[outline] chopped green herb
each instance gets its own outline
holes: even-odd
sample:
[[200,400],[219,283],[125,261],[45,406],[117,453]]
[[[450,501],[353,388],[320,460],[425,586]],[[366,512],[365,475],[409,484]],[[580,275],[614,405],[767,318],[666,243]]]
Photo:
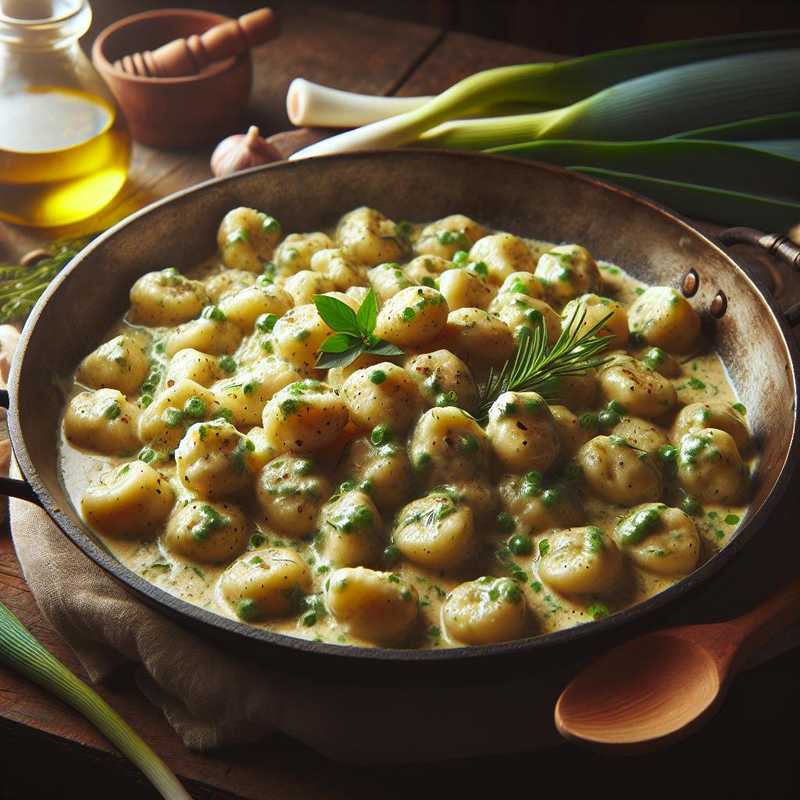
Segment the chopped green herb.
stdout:
[[103,416],[111,420],[115,420],[121,415],[122,411],[119,404],[116,400],[107,405],[103,412]]
[[212,531],[228,526],[231,522],[230,518],[225,515],[221,514],[211,505],[205,504],[199,508],[200,516],[200,521],[191,527],[191,534],[194,539],[198,541],[202,541],[206,540]]
[[145,463],[149,464],[157,459],[157,453],[152,449],[148,447],[144,447],[139,453],[138,458]]
[[165,425],[169,428],[174,428],[180,425],[184,419],[184,412],[181,410],[173,407],[169,407],[162,413],[162,419]]
[[545,557],[548,553],[550,549],[550,544],[548,539],[543,539],[539,541],[538,549],[540,557]]
[[217,322],[223,322],[227,320],[227,317],[224,311],[216,305],[205,306],[200,316],[204,319],[211,320]]
[[392,431],[386,424],[379,424],[372,429],[370,436],[370,440],[373,445],[378,446],[389,444],[394,438]]
[[256,602],[248,597],[239,601],[236,608],[237,616],[244,621],[249,621],[255,619],[258,614],[258,608]]
[[587,612],[595,621],[609,616],[609,609],[603,602],[595,602],[587,608]]
[[279,318],[278,315],[270,313],[266,313],[259,316],[256,320],[255,325],[256,329],[263,333],[268,333],[272,331]]
[[648,535],[657,529],[661,523],[661,513],[659,508],[651,507],[652,508],[643,509],[628,516],[620,523],[617,529],[618,534],[621,541],[624,545],[635,544],[641,542]]
[[691,516],[697,516],[702,514],[703,510],[701,504],[693,497],[689,495],[685,495],[682,499],[680,505],[681,509],[687,514]]

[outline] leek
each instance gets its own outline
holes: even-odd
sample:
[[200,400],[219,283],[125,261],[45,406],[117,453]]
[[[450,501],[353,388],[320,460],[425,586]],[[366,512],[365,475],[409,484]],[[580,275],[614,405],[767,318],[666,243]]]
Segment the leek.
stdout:
[[800,202],[782,200],[743,192],[737,192],[684,182],[680,182],[598,168],[576,166],[571,169],[608,182],[623,186],[646,195],[667,206],[679,209],[683,214],[725,225],[743,225],[770,230],[786,230],[800,220]]
[[711,186],[717,189],[772,197],[785,200],[800,200],[800,160],[758,150],[738,143],[670,139],[653,141],[618,142],[544,140],[506,147],[494,148],[488,152],[535,159],[567,167],[597,168],[623,173],[635,173],[651,178]]
[[[425,96],[402,97],[367,95],[335,89],[297,77],[292,82],[287,93],[286,104],[287,115],[294,126],[347,128],[365,125],[418,108],[434,98]],[[544,110],[551,107],[521,103],[506,103],[484,107],[476,107],[464,113],[468,116],[483,114],[500,115]]]
[[418,108],[434,98],[431,97],[391,97],[367,95],[344,91],[312,82],[301,78],[295,78],[289,86],[286,101],[287,116],[294,126],[355,127],[367,124]]
[[694,130],[685,131],[674,134],[669,138],[680,139],[707,139],[721,141],[735,141],[777,139],[800,139],[800,111],[780,114],[772,114],[755,118],[741,119],[732,122]]
[[572,104],[615,84],[653,71],[733,54],[800,46],[800,30],[736,35],[660,44],[595,54],[562,62],[518,65],[487,70],[468,77],[418,108],[321,141],[292,155],[292,159],[374,147],[392,147],[406,144],[434,126],[478,108],[512,103],[556,107]]
[[732,56],[663,70],[621,83],[564,108],[532,114],[447,122],[422,134],[421,143],[429,146],[482,149],[544,138],[633,140],[665,137],[690,128],[700,128],[734,121],[742,118],[795,111],[800,105],[800,48]]
[[63,700],[82,714],[98,728],[112,743],[140,769],[162,796],[168,800],[191,800],[190,796],[165,764],[149,747],[97,693],[79,679],[41,645],[6,606],[0,603],[0,660]]

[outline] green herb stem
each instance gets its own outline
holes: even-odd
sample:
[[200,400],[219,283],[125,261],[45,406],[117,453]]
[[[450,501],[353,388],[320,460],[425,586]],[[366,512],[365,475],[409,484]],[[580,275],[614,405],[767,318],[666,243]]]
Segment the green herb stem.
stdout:
[[51,255],[30,267],[11,265],[0,265],[0,323],[7,323],[24,319],[38,299],[53,279],[69,262],[79,252],[100,232],[87,236],[57,241],[49,249]]
[[497,398],[506,391],[537,392],[547,399],[553,399],[558,393],[560,378],[585,374],[589,370],[600,366],[605,360],[600,356],[614,337],[596,335],[613,314],[608,314],[585,332],[581,333],[587,309],[579,307],[572,314],[558,339],[552,346],[548,346],[548,333],[544,319],[540,319],[532,330],[524,328],[519,333],[517,346],[513,355],[498,372],[492,369],[480,394],[476,419],[482,424],[486,424],[490,408]]

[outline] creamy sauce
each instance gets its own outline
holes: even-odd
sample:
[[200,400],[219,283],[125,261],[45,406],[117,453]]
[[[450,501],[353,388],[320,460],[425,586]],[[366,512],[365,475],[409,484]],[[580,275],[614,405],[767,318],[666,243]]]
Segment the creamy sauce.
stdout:
[[[624,578],[613,593],[600,596],[569,596],[555,592],[539,574],[541,551],[552,531],[533,533],[533,553],[515,556],[505,546],[509,538],[508,531],[483,531],[483,554],[463,574],[453,575],[424,569],[402,558],[398,563],[374,566],[395,573],[415,588],[419,596],[420,634],[409,645],[419,647],[449,647],[461,644],[449,639],[440,615],[444,599],[457,585],[481,575],[514,576],[532,612],[532,633],[547,633],[586,623],[642,601],[667,588],[680,578],[660,577],[626,563]],[[229,564],[193,563],[167,550],[161,536],[153,540],[134,541],[97,534],[123,565],[168,593],[213,612],[235,619],[237,615],[220,591],[219,579]],[[675,412],[688,403],[713,401],[734,405],[738,400],[724,367],[716,353],[702,350],[680,360],[680,375],[671,379],[679,399]],[[59,446],[62,481],[76,509],[80,509],[85,490],[109,470],[130,461],[130,457],[114,458],[78,449],[68,441],[62,430]],[[266,526],[252,497],[244,502],[255,538],[251,539],[250,550],[272,545],[294,547],[306,561],[313,575],[313,593],[323,593],[333,566],[323,561],[312,538],[296,540]],[[374,643],[356,636],[329,613],[318,615],[311,625],[303,614],[252,624],[296,637],[343,644],[370,646]],[[721,506],[705,504],[694,520],[702,543],[699,563],[703,563],[731,540],[747,506]],[[612,264],[597,262],[603,283],[600,293],[629,307],[646,285]],[[588,522],[610,533],[630,509],[600,500],[584,490],[582,494]],[[123,333],[140,337],[148,345],[163,339],[170,329],[135,326],[122,319],[107,338]],[[177,478],[174,460],[157,463],[158,470],[167,477],[176,495],[176,508],[194,498]],[[204,281],[226,270],[216,256],[185,275]],[[259,333],[245,337],[233,357],[238,361],[248,361]],[[672,481],[661,500],[669,506],[679,506],[682,494]],[[535,260],[554,245],[531,239],[525,241]],[[87,388],[76,381],[70,381],[66,401]],[[384,513],[387,541],[393,515]],[[151,357],[165,365],[169,359],[155,351]],[[659,420],[664,431],[669,432],[670,417]],[[633,355],[643,355],[650,346],[630,350]],[[598,400],[596,410],[600,410],[606,402]]]

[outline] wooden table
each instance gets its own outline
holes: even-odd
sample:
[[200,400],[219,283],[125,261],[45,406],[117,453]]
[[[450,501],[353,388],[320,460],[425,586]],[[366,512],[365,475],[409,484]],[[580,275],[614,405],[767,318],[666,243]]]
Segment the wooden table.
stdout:
[[[753,796],[770,786],[771,797],[779,797],[792,786],[796,747],[784,734],[800,710],[800,654],[789,653],[740,677],[721,713],[702,733],[663,756],[650,756],[614,763],[566,746],[546,753],[399,770],[355,770],[334,764],[281,736],[259,745],[211,755],[188,753],[161,715],[142,698],[128,672],[98,690],[183,778],[195,797],[288,798],[434,797],[445,792],[469,797],[498,790],[537,791],[551,785],[568,797],[588,781],[594,791],[607,781],[617,796],[629,790],[674,796],[691,782],[693,795],[707,785],[719,796]],[[255,81],[249,118],[271,134],[289,128],[283,104],[289,81],[297,75],[356,91],[404,95],[435,93],[475,70],[543,58],[547,55],[502,43],[420,25],[389,21],[298,2],[274,3],[284,21],[281,37],[255,53]],[[9,670],[0,668],[0,797],[155,797],[138,775],[82,718]],[[54,237],[102,228],[151,201],[208,177],[209,147],[188,151],[162,151],[136,145],[129,182],[110,208],[97,218],[49,234],[0,224],[0,260],[10,260]],[[39,612],[25,584],[7,534],[0,536],[0,597],[48,648],[79,674],[83,672],[73,654]],[[714,618],[733,613],[793,571],[792,558],[773,559],[768,543],[760,556],[748,550],[749,563],[729,572],[725,607],[709,600],[707,615],[695,604],[692,619]],[[140,9],[138,2],[118,0],[97,6],[91,37],[109,21]],[[798,498],[788,498],[775,515],[776,528],[797,528]],[[237,13],[252,4],[228,2],[195,4]],[[274,139],[286,154],[297,146],[297,136],[291,133]],[[787,276],[786,304],[797,299],[800,289]]]

